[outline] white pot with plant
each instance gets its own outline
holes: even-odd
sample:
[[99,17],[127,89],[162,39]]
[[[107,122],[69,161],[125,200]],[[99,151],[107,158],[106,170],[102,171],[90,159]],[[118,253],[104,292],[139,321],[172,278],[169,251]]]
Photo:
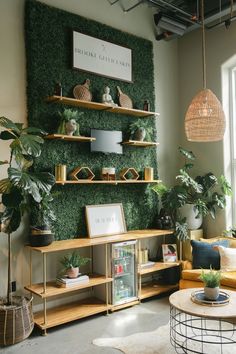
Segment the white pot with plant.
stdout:
[[146,121],[148,120],[139,119],[132,123],[131,123],[129,127],[130,131],[130,138],[131,140],[142,141],[146,140],[147,141],[151,141],[151,134],[153,133],[153,129],[150,125],[150,122]]
[[216,301],[219,296],[219,289],[221,277],[221,273],[220,271],[216,271],[211,268],[209,269],[211,270],[205,270],[207,271],[202,270],[201,274],[199,278],[199,279],[203,281],[204,285],[204,290],[205,298],[208,300],[212,300]]
[[73,136],[80,136],[80,131],[79,133],[80,126],[78,122],[78,118],[82,115],[83,115],[83,112],[78,112],[74,110],[70,109],[64,109],[64,111],[63,112],[59,112],[60,119],[60,123],[57,132],[59,134]]
[[64,274],[68,276],[70,278],[74,278],[78,277],[80,271],[80,267],[86,265],[90,260],[90,258],[80,256],[80,255],[78,252],[74,251],[75,252],[66,255],[62,258],[60,262],[63,266],[64,267],[63,270]]

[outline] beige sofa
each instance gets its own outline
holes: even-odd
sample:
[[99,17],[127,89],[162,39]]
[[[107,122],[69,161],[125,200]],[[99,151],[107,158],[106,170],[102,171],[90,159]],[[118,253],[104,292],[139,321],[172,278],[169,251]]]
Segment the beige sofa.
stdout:
[[[182,261],[182,265],[181,278],[179,284],[179,289],[194,288],[203,287],[203,284],[199,277],[201,273],[201,269],[192,269],[192,261],[193,260],[189,259],[188,260]],[[232,290],[236,290],[236,270],[234,271],[222,271],[221,286],[221,288]],[[213,242],[224,239],[226,238],[218,237],[217,238],[207,239],[201,239],[201,241],[210,243]],[[228,238],[229,240],[229,247],[234,248],[236,248],[236,239],[232,238]]]

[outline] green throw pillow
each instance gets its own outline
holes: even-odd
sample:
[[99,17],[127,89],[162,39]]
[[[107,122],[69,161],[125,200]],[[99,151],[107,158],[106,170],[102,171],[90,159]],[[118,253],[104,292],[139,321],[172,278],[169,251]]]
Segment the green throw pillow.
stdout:
[[208,269],[211,267],[216,270],[220,269],[220,258],[219,251],[213,249],[213,246],[222,245],[220,246],[228,247],[229,245],[229,240],[220,240],[216,242],[210,243],[203,242],[194,240],[191,240],[192,251],[192,255],[193,259],[192,261],[193,269],[200,269],[198,268]]

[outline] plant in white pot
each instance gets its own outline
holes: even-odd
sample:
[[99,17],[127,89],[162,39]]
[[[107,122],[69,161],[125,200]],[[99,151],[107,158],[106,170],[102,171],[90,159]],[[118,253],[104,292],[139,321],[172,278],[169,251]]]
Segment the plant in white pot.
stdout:
[[[188,239],[188,229],[199,228],[201,224],[202,217],[209,215],[214,219],[216,218],[216,213],[218,209],[224,209],[226,204],[226,196],[231,196],[231,187],[223,175],[218,178],[211,172],[205,174],[194,178],[189,174],[194,165],[195,155],[191,152],[179,147],[179,151],[186,161],[176,177],[178,183],[172,187],[168,187],[161,183],[151,188],[161,197],[162,206],[165,211],[171,218],[173,227],[174,227],[176,236],[182,241]],[[183,215],[183,207],[189,208],[189,204],[191,212],[194,212],[194,216]],[[195,225],[189,224],[191,217],[193,220]],[[198,218],[201,221],[198,223]]]
[[8,244],[8,263],[7,284],[7,297],[0,300],[0,345],[9,345],[14,344],[28,337],[33,328],[32,304],[32,300],[24,296],[12,296],[11,281],[12,277],[11,256],[11,237],[14,231],[16,231],[20,225],[22,217],[25,213],[30,211],[29,205],[29,201],[32,197],[39,204],[42,198],[42,193],[49,193],[53,184],[55,183],[55,179],[53,175],[47,172],[32,172],[32,166],[35,158],[41,154],[41,146],[45,140],[41,136],[47,134],[40,129],[32,127],[24,128],[22,123],[14,123],[9,119],[4,117],[0,117],[0,126],[2,129],[0,136],[0,140],[12,140],[9,146],[10,152],[9,161],[0,161],[0,165],[8,164],[7,177],[0,181],[0,192],[2,199],[0,217],[0,231],[7,234]]
[[217,299],[219,296],[219,289],[221,277],[221,273],[220,271],[216,271],[211,268],[209,269],[211,270],[205,270],[207,271],[202,270],[201,274],[199,278],[199,279],[203,281],[204,285],[204,294],[206,299],[211,300],[217,300]]
[[66,255],[62,258],[60,262],[63,266],[63,272],[70,278],[74,278],[78,277],[80,269],[80,267],[86,265],[90,260],[90,258],[82,257],[78,252],[74,251],[73,253],[70,253]]
[[130,138],[131,140],[142,141],[151,141],[151,134],[153,133],[153,129],[150,125],[150,122],[146,121],[148,120],[139,119],[134,122],[130,124],[129,128],[130,132]]

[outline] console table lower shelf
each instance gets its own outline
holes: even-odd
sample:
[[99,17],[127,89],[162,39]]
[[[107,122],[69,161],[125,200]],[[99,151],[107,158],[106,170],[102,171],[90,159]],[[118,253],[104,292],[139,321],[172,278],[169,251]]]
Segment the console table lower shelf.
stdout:
[[42,311],[34,314],[34,319],[35,323],[40,329],[45,330],[52,327],[70,322],[76,320],[89,316],[99,313],[106,312],[113,306],[109,304],[108,305],[102,301],[98,299],[94,298],[86,298],[86,299],[52,308],[53,309],[47,309],[46,322],[44,320],[44,312]]

